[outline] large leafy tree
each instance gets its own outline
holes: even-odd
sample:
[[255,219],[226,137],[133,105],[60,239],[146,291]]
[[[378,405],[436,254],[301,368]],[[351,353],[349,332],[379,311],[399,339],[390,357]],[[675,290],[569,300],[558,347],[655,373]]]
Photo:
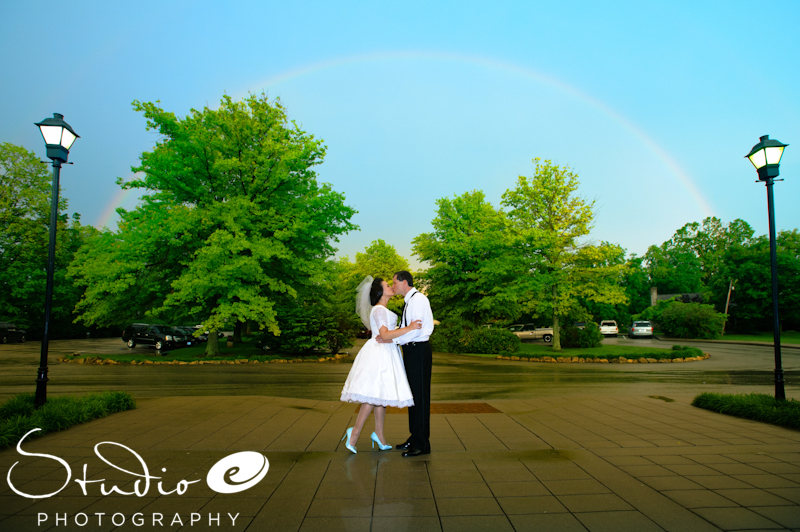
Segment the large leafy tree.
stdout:
[[693,250],[682,247],[671,246],[669,241],[659,246],[653,245],[649,247],[644,257],[651,284],[656,287],[660,294],[700,293],[703,289],[701,262]]
[[574,312],[581,299],[610,304],[627,301],[620,282],[626,266],[618,260],[621,249],[611,244],[583,245],[580,240],[589,234],[593,218],[593,202],[588,202],[576,194],[579,184],[578,176],[568,167],[561,167],[548,160],[542,161],[538,158],[533,161],[536,169],[531,179],[520,175],[516,188],[504,192],[502,203],[506,207],[515,241],[516,254],[525,260],[525,266],[517,283],[526,305],[533,314],[552,317],[554,330],[553,349],[560,350],[560,319]]
[[[336,301],[337,308],[345,310],[350,317],[356,332],[362,328],[360,320],[354,312],[355,290],[366,276],[379,277],[389,282],[397,271],[410,269],[408,260],[397,252],[395,247],[381,239],[377,239],[369,244],[362,252],[357,252],[355,256],[355,262],[350,262],[348,258],[344,257],[338,260],[334,270],[337,289],[331,301]],[[387,307],[396,312],[402,308],[402,302],[399,298],[391,299]]]
[[433,231],[419,235],[414,240],[414,254],[431,265],[424,275],[432,305],[441,316],[465,319],[476,324],[503,321],[516,318],[521,311],[517,295],[510,285],[518,276],[519,262],[511,247],[506,215],[487,202],[482,192],[474,191],[450,198],[437,199],[437,213],[432,222]]
[[699,292],[719,307],[723,302],[730,279],[722,273],[724,260],[727,250],[736,246],[746,246],[750,241],[754,232],[750,225],[740,219],[733,220],[726,227],[717,217],[708,217],[700,223],[696,222],[687,223],[675,232],[671,239],[658,246],[651,246],[645,256],[646,265],[653,285],[662,293],[678,293]]
[[[195,245],[193,233],[188,229],[194,219],[187,207],[161,205],[146,200],[140,207],[131,211],[120,210],[121,219],[117,231],[106,230],[98,233],[79,249],[68,271],[85,292],[75,307],[80,320],[88,324],[103,326],[117,326],[139,320],[157,320],[162,317],[158,313],[171,290],[171,283],[180,276],[187,251]],[[189,305],[167,317],[175,323],[190,323],[184,320],[200,319],[203,313]]]
[[383,239],[379,239],[372,242],[365,248],[363,252],[357,252],[355,256],[355,261],[352,267],[351,284],[357,285],[365,276],[369,275],[382,278],[390,282],[394,274],[398,271],[410,269],[408,260],[400,255],[394,246],[387,244]]
[[[48,166],[40,161],[36,154],[13,144],[3,142],[0,146],[0,254],[0,320],[17,322],[35,335],[42,329],[46,269],[48,260],[49,218],[51,199],[51,176]],[[93,228],[80,225],[80,216],[67,217],[67,201],[60,196],[58,208],[53,307],[51,317],[51,331],[54,336],[67,336],[73,334],[72,309],[78,297],[77,291],[70,280],[66,278],[66,267],[79,246],[93,232]]]
[[[772,322],[771,268],[769,246],[769,238],[764,235],[754,238],[746,245],[733,245],[726,251],[721,272],[724,277],[736,280],[729,312],[731,328],[743,331],[771,330]],[[779,310],[782,327],[789,330],[800,330],[800,257],[800,233],[797,229],[790,231],[780,231],[776,237],[779,293]]]
[[[576,320],[585,321],[616,320],[622,329],[629,321],[631,313],[629,309],[631,305],[649,305],[649,289],[646,285],[647,281],[646,273],[636,268],[637,261],[636,257],[626,258],[624,249],[616,244],[604,242],[597,246],[589,246],[582,248],[577,259],[583,273],[588,276],[586,287],[587,292],[578,299],[580,310],[584,310],[589,314],[585,316],[575,315]],[[624,293],[624,297],[605,298],[603,294],[597,294],[598,290],[606,291],[610,285]],[[643,304],[643,294],[647,294],[647,303]]]
[[624,323],[628,322],[631,315],[637,314],[641,312],[650,305],[651,301],[650,290],[651,285],[649,277],[646,270],[643,265],[643,258],[633,255],[627,259],[627,271],[625,280],[623,284],[625,288],[626,295],[628,299],[627,313],[622,321]]
[[[322,162],[326,150],[322,142],[290,122],[280,102],[252,94],[240,102],[224,96],[217,109],[192,110],[184,119],[160,108],[157,103],[134,101],[134,109],[144,114],[148,127],[162,135],[154,150],[141,154],[141,164],[133,169],[137,177],[121,186],[145,190],[143,206],[124,215],[118,235],[104,236],[115,244],[107,249],[86,253],[92,260],[75,265],[74,272],[87,288],[99,282],[105,288],[88,290],[81,304],[83,319],[89,322],[114,314],[110,307],[101,312],[106,294],[123,294],[118,303],[133,291],[140,291],[144,309],[155,316],[194,318],[211,331],[251,321],[275,335],[280,334],[278,312],[291,306],[304,287],[323,283],[326,259],[332,255],[338,237],[355,227],[349,220],[355,212],[330,185],[318,182],[314,167]],[[153,273],[140,290],[136,272]],[[212,355],[217,350],[215,334],[211,334],[207,352]],[[108,263],[120,261],[123,265],[108,267]]]

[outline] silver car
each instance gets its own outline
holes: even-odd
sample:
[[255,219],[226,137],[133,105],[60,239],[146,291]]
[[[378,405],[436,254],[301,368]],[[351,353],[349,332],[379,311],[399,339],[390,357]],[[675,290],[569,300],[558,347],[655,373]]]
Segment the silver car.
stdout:
[[537,327],[532,323],[525,324],[513,324],[507,328],[523,341],[541,339],[548,344],[552,341],[553,333],[552,327]]
[[653,327],[650,321],[634,321],[630,329],[629,335],[631,338],[638,337],[653,337]]

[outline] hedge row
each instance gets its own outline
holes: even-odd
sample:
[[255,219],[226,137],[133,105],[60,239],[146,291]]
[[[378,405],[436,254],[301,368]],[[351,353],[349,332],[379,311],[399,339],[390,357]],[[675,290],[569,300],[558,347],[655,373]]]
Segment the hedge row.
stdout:
[[132,397],[124,392],[107,392],[80,397],[59,397],[49,398],[43,406],[36,409],[34,403],[34,394],[22,394],[17,396],[0,406],[0,449],[15,445],[26,433],[35,428],[42,429],[32,434],[29,438],[37,437],[52,432],[63,430],[75,425],[110,415],[110,414],[136,408]]
[[674,345],[671,350],[666,350],[662,352],[630,353],[618,356],[603,354],[586,353],[576,354],[563,354],[554,352],[548,355],[529,353],[504,354],[496,358],[506,360],[520,360],[534,362],[609,363],[662,363],[696,361],[707,359],[711,356],[694,347]]
[[695,398],[691,405],[701,408],[724,414],[772,424],[793,429],[800,430],[800,402],[792,399],[780,401],[771,396],[763,394],[746,394],[734,395],[710,393],[703,393]]

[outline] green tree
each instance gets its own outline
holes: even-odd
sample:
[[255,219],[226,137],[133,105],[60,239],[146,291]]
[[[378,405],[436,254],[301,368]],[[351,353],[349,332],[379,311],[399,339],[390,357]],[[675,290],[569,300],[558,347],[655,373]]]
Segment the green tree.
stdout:
[[700,223],[694,222],[686,224],[675,232],[671,239],[658,246],[651,246],[645,257],[652,284],[657,287],[660,293],[702,293],[705,299],[715,302],[719,309],[723,306],[729,279],[722,275],[725,253],[733,246],[747,245],[754,233],[748,223],[740,219],[733,220],[726,227],[717,217],[708,217]]
[[670,247],[668,241],[660,246],[653,245],[649,247],[644,257],[652,286],[657,287],[659,293],[666,294],[695,293],[701,292],[703,288],[701,262],[691,249]]
[[[13,144],[3,142],[0,146],[0,225],[3,229],[0,233],[0,320],[15,322],[28,329],[33,336],[39,335],[43,324],[44,297],[48,257],[49,221],[51,198],[51,173],[47,165],[41,162],[36,154]],[[73,284],[66,276],[66,268],[79,245],[95,231],[90,227],[81,226],[78,214],[69,218],[66,213],[67,201],[60,196],[58,208],[53,307],[51,317],[51,337],[71,336],[78,333],[72,324],[72,309],[79,295]]]
[[724,255],[727,249],[735,245],[746,245],[755,233],[748,223],[740,219],[733,220],[727,227],[722,224],[721,220],[715,217],[707,217],[701,223],[695,222],[686,224],[676,232],[668,243],[671,248],[679,248],[692,251],[699,260],[703,283],[708,284],[711,278],[718,274],[722,264]]
[[589,312],[590,317],[584,319],[576,319],[576,321],[587,321],[616,320],[621,330],[630,322],[631,308],[635,305],[642,307],[637,312],[649,305],[650,300],[649,289],[649,280],[645,271],[640,268],[641,260],[636,257],[625,259],[625,250],[618,245],[604,242],[600,247],[606,254],[603,260],[598,263],[589,262],[586,266],[590,273],[592,268],[596,268],[605,275],[605,282],[609,284],[616,284],[625,293],[625,298],[614,303],[608,302],[601,297],[581,298],[580,305]]
[[173,316],[159,315],[156,311],[162,307],[167,294],[171,291],[171,283],[180,276],[187,251],[193,248],[193,216],[188,207],[163,205],[146,200],[142,205],[130,212],[119,208],[120,220],[117,231],[105,230],[94,235],[79,249],[69,268],[69,274],[83,291],[75,309],[79,320],[85,323],[103,327],[118,326],[137,321],[156,321],[163,318],[174,323],[187,323],[202,319],[202,308],[184,307]]
[[[141,154],[141,164],[133,169],[137,177],[121,186],[143,189],[147,192],[142,206],[129,215],[123,215],[125,225],[114,239],[118,243],[107,252],[95,251],[90,262],[73,268],[88,290],[81,304],[84,321],[98,319],[102,294],[87,287],[100,276],[108,292],[131,290],[131,273],[141,267],[157,269],[154,280],[145,286],[146,306],[142,307],[154,316],[192,316],[212,333],[229,325],[238,327],[250,320],[275,335],[280,335],[278,314],[304,287],[323,284],[326,259],[332,255],[337,237],[356,227],[349,220],[356,211],[345,205],[343,195],[334,191],[330,185],[318,182],[314,167],[322,162],[326,150],[322,142],[290,122],[280,102],[252,94],[239,103],[224,95],[217,109],[193,110],[182,119],[160,108],[156,103],[135,101],[133,107],[145,116],[148,128],[157,131],[162,137],[152,151]],[[211,333],[207,354],[217,353],[216,335]],[[130,262],[110,271],[106,263],[120,259]],[[136,249],[148,248],[144,258],[132,257]],[[152,297],[159,289],[161,302]],[[164,238],[153,243],[153,234]],[[162,249],[150,250],[150,243]]]
[[554,329],[553,350],[560,350],[559,320],[575,310],[580,298],[612,304],[625,301],[625,295],[619,281],[624,271],[624,264],[612,264],[612,258],[619,253],[619,247],[606,244],[595,246],[581,245],[580,239],[588,235],[593,218],[593,202],[588,202],[575,194],[579,185],[578,176],[568,167],[561,167],[548,160],[542,161],[536,158],[534,175],[529,179],[520,175],[516,188],[504,192],[502,203],[507,208],[517,256],[525,260],[525,268],[518,271],[527,272],[516,284],[525,298],[523,303],[534,315],[552,316]]
[[[752,239],[747,245],[736,245],[729,248],[724,256],[722,277],[736,280],[729,312],[729,326],[725,330],[737,330],[745,332],[771,330],[772,319],[771,270],[768,236],[762,235]],[[795,230],[779,232],[776,239],[779,294],[779,314],[782,327],[789,330],[800,330],[800,268],[800,231]]]
[[[651,301],[650,290],[651,285],[649,277],[646,270],[643,265],[643,257],[632,255],[627,261],[626,277],[623,283],[628,301],[627,314],[630,319],[630,316],[641,312],[650,305]],[[624,323],[628,323],[629,319],[626,319]]]
[[[336,304],[342,308],[346,308],[354,320],[355,334],[362,329],[363,325],[354,310],[355,290],[366,276],[379,277],[390,283],[395,272],[403,270],[410,271],[409,261],[397,252],[395,247],[378,238],[369,244],[362,253],[357,251],[354,264],[347,256],[338,259],[334,274],[331,278],[335,278],[336,294],[339,299]],[[402,300],[394,298],[389,301],[388,307],[397,313],[402,307]],[[414,274],[415,280],[415,286],[419,286],[416,274]]]
[[463,319],[475,324],[507,321],[520,315],[517,293],[511,288],[511,284],[518,276],[520,264],[511,247],[506,216],[486,201],[483,193],[478,190],[450,198],[437,199],[437,214],[432,222],[433,232],[419,235],[413,241],[414,254],[431,265],[424,275],[432,305],[440,316]]
[[372,242],[365,248],[363,252],[357,252],[355,258],[355,262],[352,267],[351,279],[352,288],[355,288],[365,276],[370,275],[374,277],[379,277],[391,282],[393,275],[398,271],[410,269],[408,260],[398,254],[395,247],[386,243],[383,239],[379,239]]

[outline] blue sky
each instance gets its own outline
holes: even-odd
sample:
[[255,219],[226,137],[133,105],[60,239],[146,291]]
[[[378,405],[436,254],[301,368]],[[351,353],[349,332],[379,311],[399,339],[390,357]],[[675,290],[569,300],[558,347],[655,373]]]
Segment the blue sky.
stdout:
[[[726,222],[742,217],[761,235],[767,232],[766,193],[745,155],[764,133],[788,143],[775,189],[777,229],[800,228],[800,68],[800,2],[774,1],[766,4],[738,1],[604,2],[225,2],[0,2],[0,45],[4,51],[0,96],[0,141],[16,143],[44,156],[44,145],[33,123],[59,111],[80,135],[62,172],[62,193],[86,224],[115,226],[114,207],[133,208],[137,197],[121,193],[115,178],[128,178],[139,154],[152,148],[157,138],[131,108],[132,100],[159,101],[164,108],[184,116],[190,108],[215,107],[224,93],[239,98],[253,92],[280,98],[292,119],[326,142],[327,161],[318,168],[320,180],[331,183],[359,212],[353,220],[362,228],[342,238],[339,254],[351,256],[381,237],[411,260],[411,240],[429,229],[437,199],[481,189],[496,206],[504,190],[513,187],[518,175],[532,175],[534,156],[570,166],[581,178],[580,194],[596,204],[592,240],[617,242],[631,253],[643,254],[649,245],[663,242],[685,223],[714,215]],[[395,193],[404,186],[405,200]]]

